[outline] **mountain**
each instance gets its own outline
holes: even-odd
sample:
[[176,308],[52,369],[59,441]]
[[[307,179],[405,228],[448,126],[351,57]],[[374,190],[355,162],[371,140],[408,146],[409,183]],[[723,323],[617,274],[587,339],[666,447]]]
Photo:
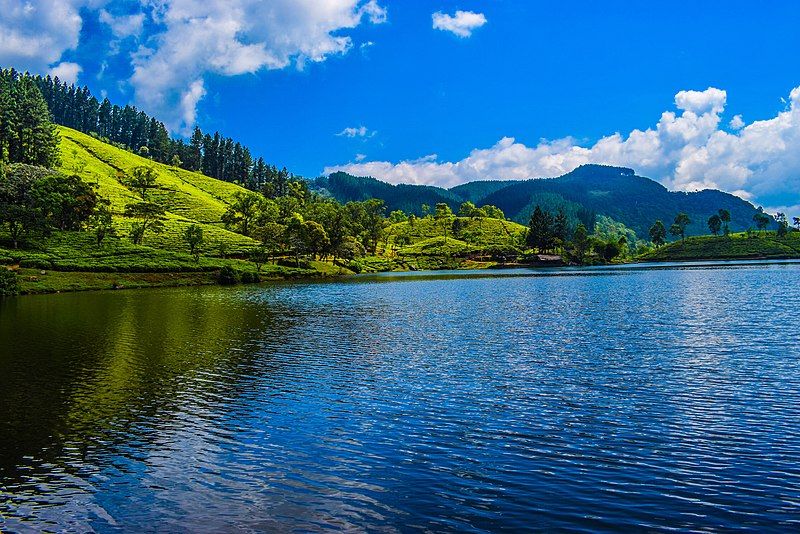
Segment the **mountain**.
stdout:
[[699,235],[709,233],[705,221],[720,209],[727,209],[731,214],[730,231],[742,231],[754,225],[752,219],[757,210],[752,204],[736,196],[716,190],[706,190],[695,192],[672,192],[654,180],[636,175],[632,169],[591,164],[582,166],[560,177],[510,181],[489,180],[472,182],[447,189],[429,186],[407,185],[393,185],[371,178],[356,177],[340,172],[318,180],[317,185],[326,189],[338,200],[343,201],[379,198],[385,201],[389,210],[400,209],[409,212],[419,213],[419,206],[424,203],[432,206],[437,202],[447,202],[454,210],[462,202],[469,200],[480,206],[490,204],[501,208],[508,219],[526,224],[536,204],[552,212],[562,207],[571,217],[583,220],[592,214],[610,217],[634,230],[641,238],[647,238],[650,226],[659,218],[668,228],[678,212],[687,212],[692,222],[687,228],[687,235]]

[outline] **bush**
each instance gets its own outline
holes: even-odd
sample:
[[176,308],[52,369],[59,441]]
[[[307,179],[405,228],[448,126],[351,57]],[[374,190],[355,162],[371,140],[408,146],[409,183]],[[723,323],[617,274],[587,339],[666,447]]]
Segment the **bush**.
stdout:
[[20,267],[24,268],[41,269],[52,269],[54,266],[52,261],[40,259],[24,259],[19,262]]
[[239,278],[238,274],[236,270],[229,266],[224,266],[220,271],[218,278],[218,283],[221,285],[234,285],[239,282]]
[[258,273],[246,271],[241,273],[241,282],[246,284],[251,283],[260,283],[260,277]]
[[15,295],[19,293],[19,286],[17,276],[15,272],[4,268],[0,268],[0,297]]

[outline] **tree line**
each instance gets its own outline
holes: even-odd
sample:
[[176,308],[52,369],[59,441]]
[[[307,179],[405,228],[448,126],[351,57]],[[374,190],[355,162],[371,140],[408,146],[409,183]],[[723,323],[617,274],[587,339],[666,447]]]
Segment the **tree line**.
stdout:
[[[104,141],[159,162],[202,173],[214,178],[239,184],[253,190],[267,189],[267,193],[273,196],[280,196],[286,193],[286,184],[294,177],[287,169],[268,164],[262,157],[254,157],[249,148],[234,139],[222,136],[219,132],[207,133],[196,127],[188,140],[171,137],[164,123],[131,105],[120,106],[111,103],[107,97],[99,101],[86,86],[80,87],[60,81],[58,77],[32,75],[5,68],[0,73],[0,117],[7,116],[11,118],[0,136],[24,132],[24,122],[15,127],[13,115],[22,115],[17,121],[24,120],[24,113],[19,113],[19,109],[32,109],[32,113],[49,112],[53,122],[94,136]],[[38,88],[46,107],[34,109],[24,103],[23,97],[30,95],[33,86]],[[48,161],[39,161],[47,167]]]

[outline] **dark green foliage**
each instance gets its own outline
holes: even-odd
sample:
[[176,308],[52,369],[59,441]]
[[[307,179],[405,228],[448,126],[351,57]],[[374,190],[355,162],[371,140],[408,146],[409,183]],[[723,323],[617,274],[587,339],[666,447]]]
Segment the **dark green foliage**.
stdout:
[[789,230],[789,226],[787,218],[785,213],[778,212],[775,217],[775,221],[777,222],[778,226],[775,234],[779,237],[785,237]]
[[19,288],[18,278],[15,272],[0,266],[0,298],[18,294]]
[[439,203],[444,203],[454,210],[462,203],[463,199],[457,195],[446,190],[438,187],[405,184],[393,185],[368,177],[356,177],[343,172],[335,172],[328,177],[318,178],[314,184],[317,188],[324,189],[338,201],[344,203],[352,201],[364,201],[370,199],[379,199],[384,201],[386,207],[389,211],[400,210],[406,213],[412,213],[418,216],[426,214],[422,212],[421,205],[426,204],[433,206]]
[[713,214],[708,220],[707,224],[709,229],[714,236],[718,235],[723,225],[721,217],[717,214]]
[[259,273],[255,273],[247,271],[241,272],[241,282],[245,284],[256,283],[261,282]]
[[237,284],[240,280],[239,275],[235,269],[229,266],[224,266],[220,271],[218,275],[217,280],[220,285],[233,285]]
[[50,115],[47,104],[33,78],[27,75],[20,75],[12,70],[0,70],[0,158],[7,161],[52,168],[58,163],[58,149],[59,137]]
[[649,235],[650,239],[656,247],[664,245],[666,241],[666,236],[667,234],[665,226],[661,220],[657,220],[649,229]]
[[756,225],[759,231],[764,232],[769,224],[773,221],[772,217],[760,210],[752,216],[753,221]]
[[529,247],[537,249],[540,252],[545,252],[553,248],[554,242],[554,219],[550,213],[542,210],[539,206],[536,206],[529,222],[527,238],[526,240]]
[[675,218],[674,222],[670,228],[670,233],[675,236],[680,236],[682,241],[685,242],[686,234],[686,229],[689,224],[691,224],[691,221],[689,217],[686,213],[680,212]]
[[0,176],[0,225],[5,226],[14,248],[17,248],[20,242],[32,234],[46,234],[53,229],[70,230],[79,230],[94,212],[98,199],[92,187],[75,176],[65,176],[57,172],[40,167],[23,164],[11,164],[4,168]]

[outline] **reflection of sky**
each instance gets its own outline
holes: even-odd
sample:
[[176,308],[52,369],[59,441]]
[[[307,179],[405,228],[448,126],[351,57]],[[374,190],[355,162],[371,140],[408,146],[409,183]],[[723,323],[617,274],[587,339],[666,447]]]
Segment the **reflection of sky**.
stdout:
[[[471,276],[448,279],[401,277],[403,281],[330,283],[150,292],[85,296],[79,306],[115,304],[97,317],[64,320],[63,329],[77,331],[83,323],[100,337],[83,365],[69,347],[56,348],[64,366],[58,388],[69,392],[47,432],[60,429],[53,442],[28,440],[28,452],[52,463],[32,469],[33,481],[61,469],[64,476],[49,476],[43,501],[72,494],[62,509],[29,507],[31,515],[59,520],[67,514],[102,531],[110,525],[159,524],[179,530],[242,528],[388,528],[399,525],[444,529],[584,526],[589,529],[612,525],[644,526],[667,518],[675,526],[731,528],[750,513],[771,524],[797,515],[786,501],[800,499],[797,363],[798,341],[791,335],[791,319],[800,302],[800,288],[785,283],[800,270],[797,266],[765,268],[592,271],[592,276]],[[33,450],[45,442],[50,452]],[[88,504],[77,513],[75,501]]]

